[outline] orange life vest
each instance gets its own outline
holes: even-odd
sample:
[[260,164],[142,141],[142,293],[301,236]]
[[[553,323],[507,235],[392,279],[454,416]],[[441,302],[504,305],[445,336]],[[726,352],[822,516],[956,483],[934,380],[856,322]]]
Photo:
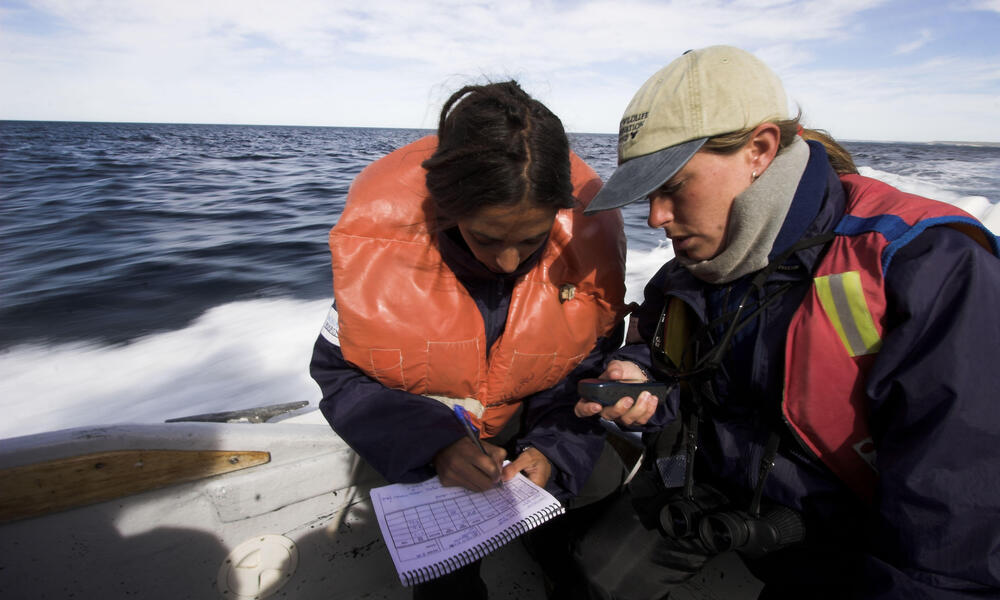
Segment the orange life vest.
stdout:
[[388,387],[423,395],[476,400],[484,407],[478,423],[484,438],[497,434],[525,396],[554,386],[591,352],[598,337],[607,334],[623,316],[625,243],[619,210],[583,217],[582,210],[601,186],[599,176],[576,155],[571,156],[572,181],[578,207],[559,211],[538,264],[517,282],[511,296],[505,330],[487,353],[485,327],[475,302],[443,260],[427,224],[433,222],[422,162],[431,156],[437,146],[436,136],[428,136],[397,150],[365,168],[351,185],[345,209],[329,236],[340,346],[346,360]]
[[847,215],[837,226],[834,237],[814,274],[814,284],[790,322],[786,342],[783,415],[800,440],[861,497],[871,501],[876,488],[875,449],[868,426],[868,403],[865,387],[866,376],[880,348],[886,321],[886,297],[884,276],[894,253],[928,226],[948,225],[964,232],[996,254],[997,240],[979,221],[955,206],[902,192],[883,183],[854,174],[841,177],[847,196]]

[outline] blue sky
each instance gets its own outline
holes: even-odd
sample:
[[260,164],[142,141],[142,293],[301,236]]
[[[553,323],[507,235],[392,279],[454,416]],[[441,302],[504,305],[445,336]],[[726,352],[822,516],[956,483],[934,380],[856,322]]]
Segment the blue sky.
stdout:
[[357,0],[0,0],[0,119],[273,124],[434,128],[439,107],[451,92],[469,82],[514,78],[557,113],[571,132],[613,132],[630,97],[649,76],[685,50],[722,43],[743,47],[766,60],[784,81],[793,109],[801,109],[806,126],[824,128],[840,139],[916,141],[947,140],[1000,142],[1000,0],[807,0],[663,1],[641,0],[547,1]]

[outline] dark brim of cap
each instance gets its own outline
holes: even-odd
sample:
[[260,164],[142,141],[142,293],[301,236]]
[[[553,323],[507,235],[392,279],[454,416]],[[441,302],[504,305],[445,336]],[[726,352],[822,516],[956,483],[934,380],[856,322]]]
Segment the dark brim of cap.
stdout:
[[700,138],[675,145],[653,153],[632,158],[619,166],[585,209],[584,214],[590,214],[601,211],[620,207],[645,198],[679,171],[702,146],[709,138]]

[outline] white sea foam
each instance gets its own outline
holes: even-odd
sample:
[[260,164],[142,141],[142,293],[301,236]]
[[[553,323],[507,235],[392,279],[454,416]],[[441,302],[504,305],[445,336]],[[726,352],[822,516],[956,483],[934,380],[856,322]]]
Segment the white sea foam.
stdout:
[[671,245],[667,239],[656,248],[646,251],[642,250],[630,249],[627,256],[626,273],[626,303],[634,302],[641,303],[643,299],[643,290],[647,281],[667,262],[675,256]]
[[240,302],[215,307],[182,330],[148,336],[124,346],[111,347],[76,344],[14,347],[0,356],[0,406],[5,418],[0,420],[0,438],[73,427],[131,422],[151,423],[179,417],[305,400],[316,406],[320,390],[308,375],[308,368],[312,347],[329,307],[329,302],[284,299]]
[[976,195],[964,196],[946,188],[919,178],[895,174],[878,170],[868,167],[860,167],[859,171],[861,175],[877,179],[906,192],[949,203],[962,209],[979,219],[995,234],[1000,231],[1000,211],[994,209],[1000,198],[992,199]]

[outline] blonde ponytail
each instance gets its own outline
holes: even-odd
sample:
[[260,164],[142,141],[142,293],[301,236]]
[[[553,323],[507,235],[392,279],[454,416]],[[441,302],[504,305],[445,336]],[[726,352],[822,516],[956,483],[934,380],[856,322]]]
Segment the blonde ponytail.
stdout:
[[[829,162],[838,175],[857,174],[858,170],[849,152],[842,146],[826,131],[817,129],[805,129],[800,126],[799,117],[774,122],[780,129],[779,151],[792,143],[798,134],[804,139],[816,141],[823,145],[827,153]],[[744,130],[712,137],[702,146],[702,150],[719,154],[732,154],[747,144],[756,126]]]
[[827,132],[825,130],[813,129],[802,129],[800,133],[803,139],[816,141],[821,143],[824,147],[827,153],[829,162],[838,175],[853,174],[859,173],[850,153]]

